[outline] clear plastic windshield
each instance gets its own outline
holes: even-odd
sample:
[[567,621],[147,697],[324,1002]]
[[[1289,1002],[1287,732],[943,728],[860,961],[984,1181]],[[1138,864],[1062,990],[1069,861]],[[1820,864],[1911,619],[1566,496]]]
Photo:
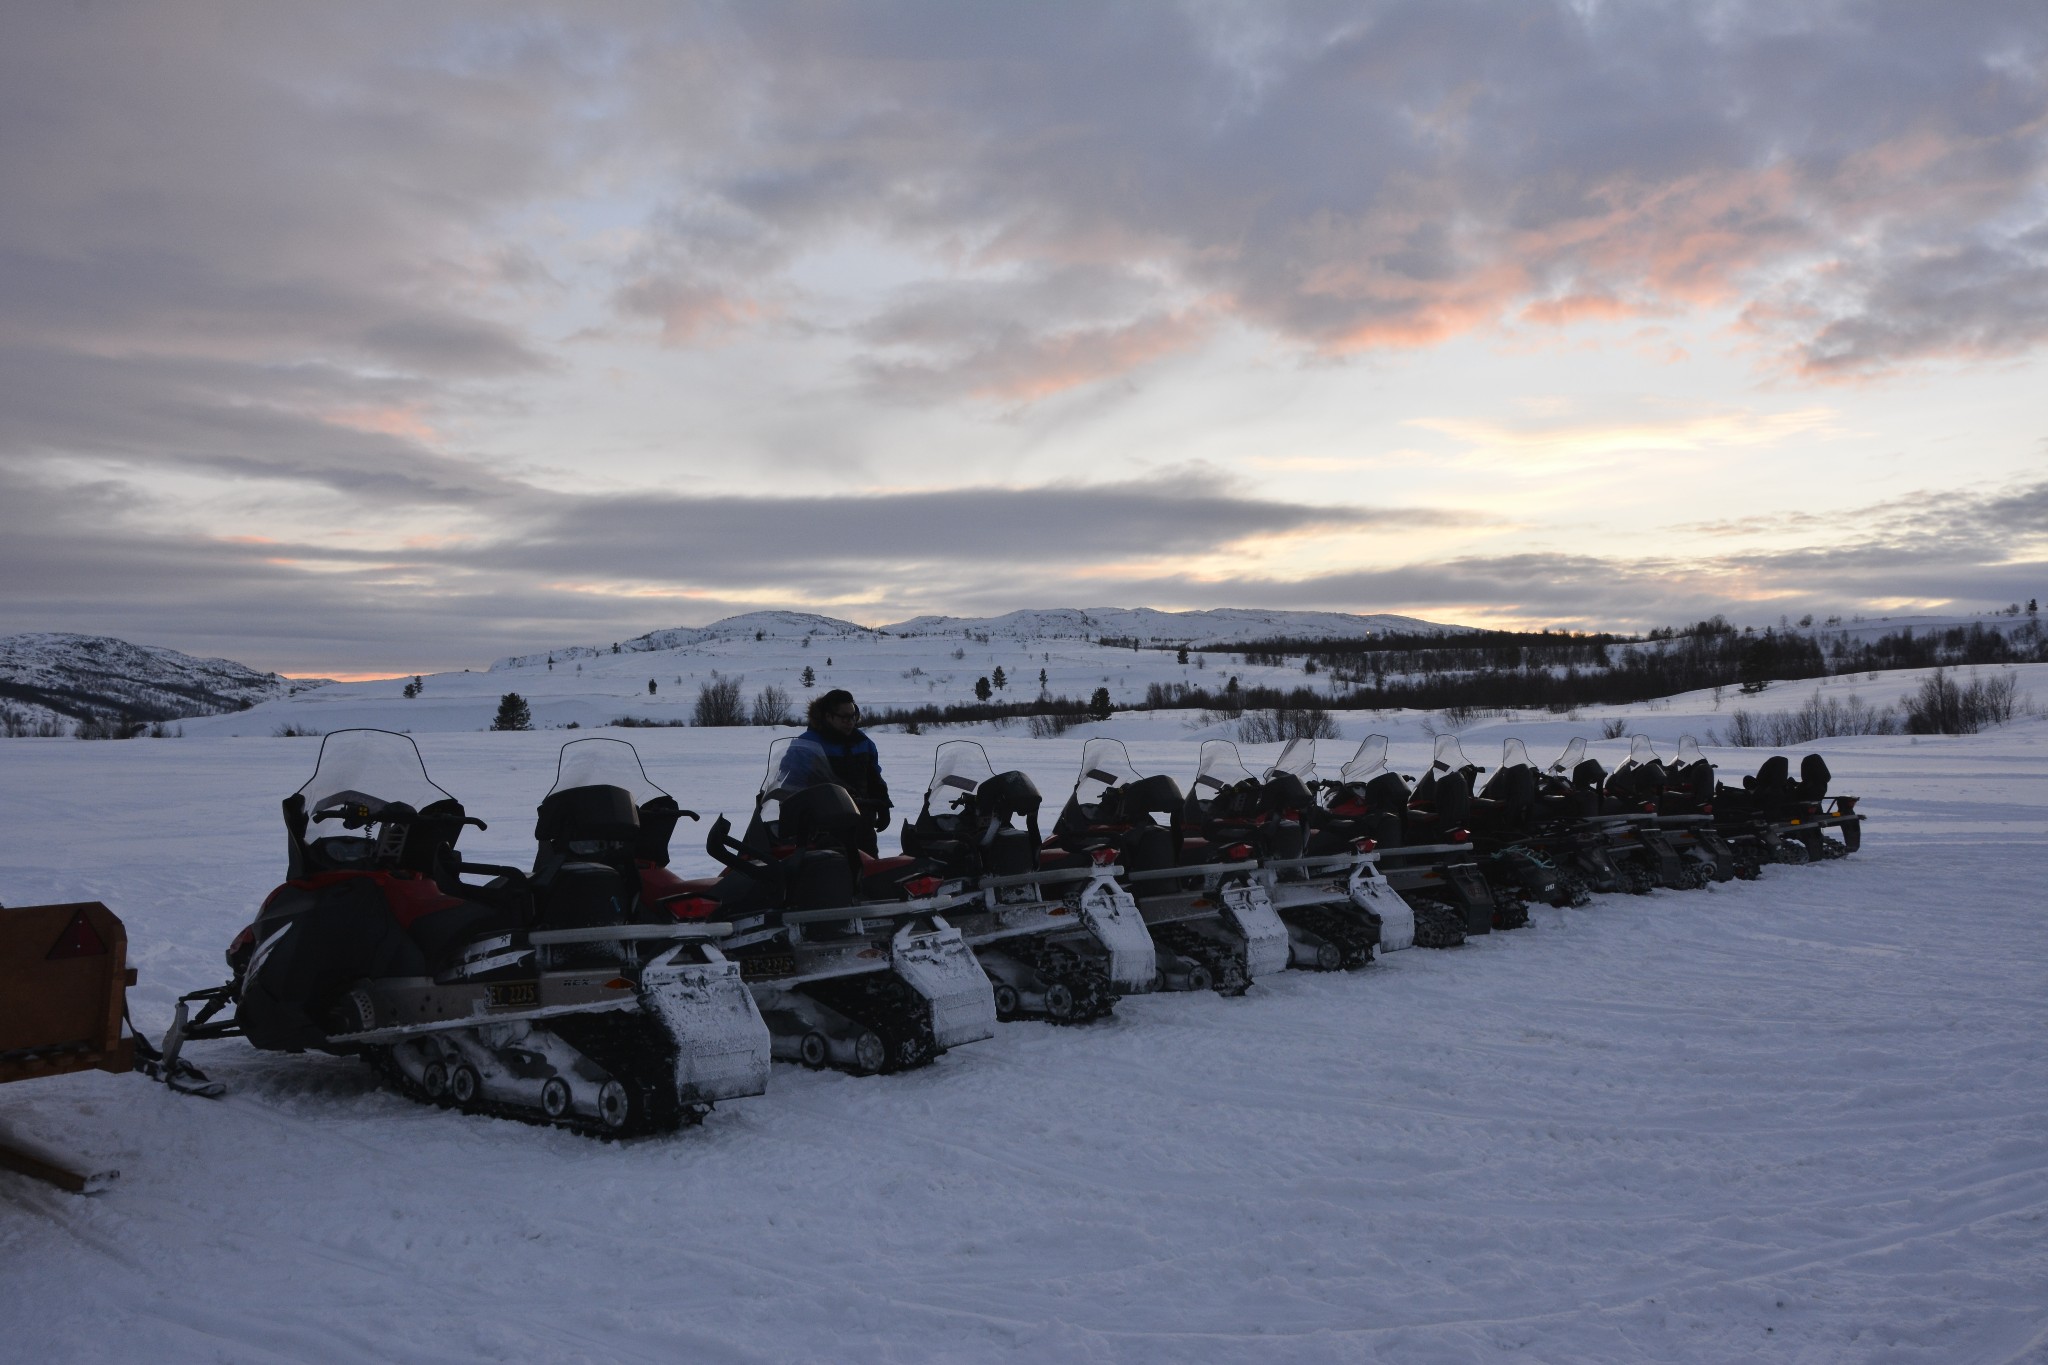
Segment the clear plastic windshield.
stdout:
[[1638,734],[1631,737],[1629,754],[1625,766],[1645,766],[1662,763],[1651,740],[1647,736]]
[[939,745],[935,754],[933,775],[925,796],[926,809],[935,817],[959,815],[968,799],[982,784],[995,775],[982,744],[967,740],[952,740]]
[[1688,734],[1681,737],[1678,746],[1675,761],[1676,766],[1685,767],[1705,760],[1698,741],[1694,736]]
[[417,810],[444,799],[453,800],[452,794],[430,781],[416,745],[410,736],[377,729],[346,729],[324,736],[313,776],[298,790],[312,816],[348,805],[363,805],[373,813],[388,803],[403,803]]
[[1256,780],[1242,762],[1235,745],[1229,741],[1212,739],[1201,744],[1197,775],[1194,780],[1194,794],[1197,799],[1207,800],[1224,790],[1237,784]]
[[1570,741],[1560,756],[1546,771],[1556,774],[1570,774],[1586,758],[1587,740],[1583,737],[1577,737]]
[[636,808],[667,793],[647,777],[636,749],[630,742],[614,738],[594,737],[571,741],[563,746],[559,756],[557,778],[548,795],[561,791],[592,786],[616,786],[629,792]]
[[1346,784],[1366,782],[1387,768],[1388,737],[1383,734],[1373,734],[1364,738],[1353,756],[1340,771],[1340,780]]
[[1281,773],[1287,773],[1296,777],[1305,785],[1312,784],[1315,779],[1315,740],[1309,737],[1299,737],[1289,741],[1278,758],[1262,776],[1266,781]]
[[771,742],[763,780],[757,794],[757,811],[760,819],[771,823],[780,819],[780,800],[817,785],[836,783],[837,779],[823,750],[814,742],[801,742],[803,738],[786,736]]
[[1443,734],[1436,737],[1432,769],[1439,771],[1454,771],[1476,766],[1466,757],[1458,737],[1452,734]]
[[1074,800],[1084,806],[1098,805],[1110,788],[1136,782],[1139,778],[1122,741],[1108,738],[1093,738],[1084,743],[1080,774],[1073,793]]
[[1505,770],[1520,767],[1535,768],[1524,742],[1516,738],[1511,738],[1504,741],[1501,768]]

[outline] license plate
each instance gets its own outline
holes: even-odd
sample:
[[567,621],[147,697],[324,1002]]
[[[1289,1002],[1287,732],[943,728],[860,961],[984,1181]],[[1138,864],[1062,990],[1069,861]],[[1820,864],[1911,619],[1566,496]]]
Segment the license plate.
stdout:
[[487,987],[487,1002],[491,1008],[513,1008],[539,1005],[540,995],[537,981],[490,983]]

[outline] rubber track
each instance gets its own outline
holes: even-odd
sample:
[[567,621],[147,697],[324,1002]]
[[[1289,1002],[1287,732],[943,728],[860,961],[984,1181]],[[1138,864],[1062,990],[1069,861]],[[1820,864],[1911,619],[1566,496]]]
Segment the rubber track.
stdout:
[[809,995],[875,1033],[885,1045],[885,1061],[880,1074],[909,1070],[929,1063],[938,1055],[927,1002],[892,971],[883,970],[807,983],[802,989]]
[[1420,892],[1403,893],[1415,916],[1415,947],[1448,948],[1462,945],[1466,938],[1466,916],[1464,910],[1446,898]]
[[1370,964],[1380,940],[1379,926],[1364,917],[1361,912],[1343,910],[1324,905],[1289,909],[1283,916],[1287,921],[1337,945],[1343,955],[1339,969],[1352,969]]
[[1037,1017],[1064,1026],[1085,1024],[1111,1015],[1114,1002],[1113,986],[1105,969],[1073,949],[1040,939],[1031,942],[1032,951],[1024,958],[1047,984],[1064,984],[1073,996],[1076,1006],[1069,1016],[1060,1018],[1038,1011],[1020,1011],[1020,1017]]
[[1210,940],[1185,924],[1169,924],[1152,927],[1155,941],[1178,955],[1195,960],[1208,968],[1212,976],[1213,988],[1218,994],[1231,997],[1243,995],[1252,985],[1243,944],[1227,945]]
[[[485,1099],[462,1107],[448,1099],[431,1097],[398,1064],[390,1046],[364,1047],[360,1055],[376,1074],[394,1090],[415,1102],[439,1108],[459,1108],[462,1112],[563,1129],[604,1140],[667,1132],[701,1122],[711,1106],[679,1103],[674,1092],[676,1044],[660,1021],[641,1013],[611,1011],[586,1015],[558,1017],[545,1028],[626,1086],[632,1101],[627,1124],[615,1130],[593,1116],[573,1114],[555,1120],[538,1108]],[[579,1027],[586,1021],[599,1024],[594,1028]]]

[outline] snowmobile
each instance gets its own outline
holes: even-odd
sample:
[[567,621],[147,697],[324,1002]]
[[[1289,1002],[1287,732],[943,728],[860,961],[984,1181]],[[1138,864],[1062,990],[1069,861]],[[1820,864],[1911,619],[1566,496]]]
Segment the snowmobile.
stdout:
[[1110,1014],[1115,994],[1150,991],[1159,968],[1152,940],[1133,898],[1118,885],[1109,867],[1095,864],[1053,871],[1041,868],[1040,792],[1022,771],[995,773],[981,744],[956,739],[937,746],[933,773],[916,818],[901,825],[902,858],[884,859],[861,881],[864,895],[891,889],[901,896],[970,893],[979,898],[949,908],[948,919],[960,930],[992,981],[997,1019],[1042,1018],[1058,1023],[1082,1023]]
[[972,893],[906,899],[895,885],[875,886],[880,862],[865,853],[866,818],[818,751],[785,738],[773,742],[747,833],[734,839],[729,820],[721,814],[707,836],[706,851],[727,870],[717,878],[683,883],[685,892],[734,926],[726,947],[762,1010],[777,1058],[865,1074],[900,1071],[928,1063],[950,1047],[992,1037],[997,1014],[990,980],[945,912],[976,903]]
[[[1711,804],[1716,828],[1738,851],[1738,856],[1756,862],[1805,862],[1844,856],[1860,849],[1862,816],[1856,809],[1860,798],[1850,795],[1828,796],[1831,774],[1821,754],[1811,753],[1802,758],[1799,779],[1791,778],[1789,760],[1779,754],[1766,759],[1754,776],[1744,776],[1740,788],[1716,783]],[[1825,830],[1839,830],[1840,841],[1827,837]]]
[[[462,828],[483,823],[431,779],[410,736],[360,728],[326,735],[311,779],[283,802],[289,874],[228,949],[229,982],[182,998],[163,1050],[165,1071],[176,1071],[180,1048],[191,1040],[242,1035],[261,1050],[359,1055],[399,1091],[418,1100],[610,1137],[665,1131],[700,1120],[715,1101],[761,1094],[766,1084],[769,1036],[737,970],[715,945],[730,929],[719,922],[679,923],[648,901],[628,871],[653,839],[628,788],[600,783],[565,752],[536,830],[544,849],[535,873],[465,861],[454,847]],[[664,794],[650,802],[671,827],[681,813]],[[483,886],[461,880],[465,872],[494,876]]]
[[1675,760],[1665,764],[1646,735],[1631,736],[1629,756],[1608,781],[1610,790],[1619,785],[1633,797],[1654,806],[1654,824],[1687,866],[1690,875],[1680,880],[1695,886],[1731,880],[1739,873],[1739,861],[1731,844],[1715,829],[1712,800],[1714,792],[1713,765],[1702,755],[1695,737],[1682,736]]
[[1381,875],[1414,911],[1416,946],[1457,947],[1470,935],[1491,932],[1495,912],[1495,897],[1474,858],[1469,832],[1459,824],[1471,799],[1464,774],[1458,771],[1429,772],[1426,793],[1387,765],[1387,736],[1367,735],[1334,781],[1324,782],[1317,796],[1327,812],[1354,823],[1375,841]]
[[1290,953],[1287,928],[1275,913],[1255,861],[1212,861],[1210,847],[1185,848],[1182,825],[1184,798],[1179,786],[1165,773],[1140,778],[1121,741],[1097,737],[1084,743],[1079,777],[1041,854],[1041,865],[1052,869],[1107,865],[1135,899],[1155,946],[1161,985],[1168,989],[1214,989],[1226,995],[1241,995],[1257,977],[1285,969]]
[[1226,861],[1255,858],[1270,901],[1287,928],[1292,967],[1333,971],[1367,965],[1381,942],[1386,915],[1398,921],[1396,933],[1412,941],[1412,913],[1378,874],[1370,838],[1360,831],[1337,828],[1316,803],[1310,785],[1314,780],[1313,739],[1292,740],[1277,763],[1255,778],[1228,740],[1209,740],[1201,746],[1198,770],[1185,809],[1186,847],[1202,839]]

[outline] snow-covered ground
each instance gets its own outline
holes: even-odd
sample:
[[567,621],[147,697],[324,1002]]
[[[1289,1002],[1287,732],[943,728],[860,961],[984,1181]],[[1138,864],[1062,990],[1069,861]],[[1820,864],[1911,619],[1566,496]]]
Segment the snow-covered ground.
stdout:
[[[777,1067],[767,1096],[722,1107],[700,1130],[618,1145],[411,1106],[341,1059],[258,1055],[237,1041],[193,1050],[232,1094],[215,1104],[99,1073],[0,1087],[0,1121],[123,1170],[112,1189],[83,1199],[0,1174],[0,1358],[28,1361],[885,1361],[1061,1358],[1082,1361],[2023,1361],[2048,1357],[2048,955],[2041,919],[2048,878],[2048,722],[2032,719],[1980,737],[1823,741],[1839,790],[1860,793],[1871,822],[1859,856],[1694,893],[1601,899],[1449,952],[1406,951],[1344,977],[1287,973],[1232,1001],[1208,995],[1131,998],[1099,1027],[1009,1026],[913,1075],[865,1080]],[[144,1027],[161,1028],[177,992],[219,981],[222,949],[282,871],[277,801],[310,772],[318,740],[202,735],[176,741],[0,740],[0,898],[11,904],[99,898],[125,917],[141,982],[130,997]],[[492,824],[465,844],[476,857],[521,862],[562,734],[421,734],[428,771]],[[634,731],[651,775],[698,811],[744,810],[771,731]],[[1065,797],[1086,734],[1123,734],[1140,765],[1191,776],[1196,737],[1178,716],[1153,714],[1041,741],[986,733],[997,767],[1025,766],[1054,804]],[[1609,713],[1485,722],[1463,732],[1473,759],[1494,762],[1502,735],[1522,734],[1542,760]],[[1617,714],[1664,744],[1725,716],[1735,699],[1682,698]],[[1428,761],[1423,716],[1344,716],[1329,768],[1369,729],[1386,730],[1405,771]],[[937,735],[880,737],[891,782],[914,802]],[[1913,683],[1890,675],[1825,685],[1882,703]],[[1815,685],[1784,684],[1745,706],[1796,707]],[[1762,753],[1709,750],[1733,770]],[[1593,741],[1610,766],[1626,741]]]

